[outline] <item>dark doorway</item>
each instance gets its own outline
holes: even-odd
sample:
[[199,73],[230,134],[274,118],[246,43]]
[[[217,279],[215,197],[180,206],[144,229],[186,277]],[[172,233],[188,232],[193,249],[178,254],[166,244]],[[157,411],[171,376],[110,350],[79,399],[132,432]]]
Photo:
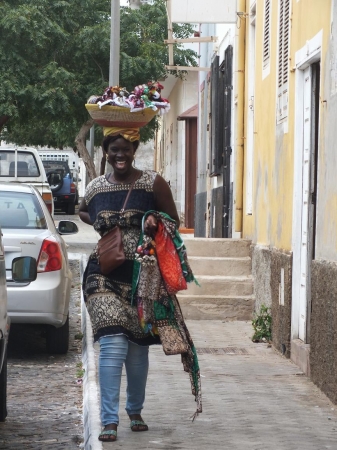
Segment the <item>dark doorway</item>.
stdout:
[[185,228],[194,229],[194,216],[196,187],[197,165],[197,121],[198,104],[186,111],[178,117],[178,120],[185,120]]

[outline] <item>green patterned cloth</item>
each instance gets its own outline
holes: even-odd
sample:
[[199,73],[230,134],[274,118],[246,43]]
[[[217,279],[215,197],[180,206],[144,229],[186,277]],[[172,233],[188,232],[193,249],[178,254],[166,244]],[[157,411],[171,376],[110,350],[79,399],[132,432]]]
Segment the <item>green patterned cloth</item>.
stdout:
[[[197,403],[197,409],[193,419],[202,411],[200,373],[197,352],[185,323],[177,297],[168,293],[161,275],[156,255],[150,257],[136,258],[134,264],[132,288],[132,295],[133,303],[137,305],[139,320],[144,333],[151,333],[155,336],[159,334],[165,353],[169,349],[181,354],[184,370],[189,373],[192,391]],[[184,277],[187,282],[197,282],[189,265],[185,246],[176,226],[176,222],[166,214],[148,210],[143,219],[143,224],[147,216],[151,214],[161,221],[173,242],[179,257]],[[152,240],[142,232],[137,246],[145,246]],[[178,347],[181,351],[175,351]]]

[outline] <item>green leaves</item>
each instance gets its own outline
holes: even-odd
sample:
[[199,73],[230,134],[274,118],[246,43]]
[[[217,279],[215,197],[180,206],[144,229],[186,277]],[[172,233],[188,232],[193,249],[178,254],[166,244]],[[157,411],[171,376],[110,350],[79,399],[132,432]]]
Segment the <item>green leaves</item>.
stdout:
[[[111,0],[1,0],[0,5],[0,119],[5,116],[11,116],[4,129],[0,130],[0,138],[19,144],[56,146],[54,147],[73,146],[75,138],[83,123],[87,121],[88,115],[84,105],[89,96],[95,94],[100,95],[108,85],[109,75],[110,41],[110,22]],[[167,37],[167,18],[164,0],[155,0],[153,5],[143,4],[139,10],[121,7],[121,33],[120,84],[131,90],[138,84],[158,79],[166,75],[164,65],[168,63],[168,51],[164,41]],[[175,49],[175,64],[196,65],[196,54],[177,45]],[[174,33],[176,37],[189,37],[192,32],[191,26],[174,24]],[[153,136],[156,126],[156,119],[142,131],[142,139],[147,140]],[[96,135],[98,145],[102,139],[101,130],[97,127]]]
[[252,322],[254,330],[254,334],[252,338],[252,342],[270,342],[272,339],[272,329],[271,331],[272,318],[270,314],[270,308],[262,304],[260,308],[259,314],[255,313],[255,317]]

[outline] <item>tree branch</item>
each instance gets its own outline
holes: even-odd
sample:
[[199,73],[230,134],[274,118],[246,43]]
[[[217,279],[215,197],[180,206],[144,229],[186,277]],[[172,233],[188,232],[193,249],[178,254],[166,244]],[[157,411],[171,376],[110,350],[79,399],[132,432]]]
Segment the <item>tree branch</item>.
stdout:
[[1,131],[5,124],[9,121],[10,117],[6,115],[2,115],[4,116],[0,116],[0,131]]
[[105,81],[103,72],[102,68],[98,63],[94,57],[92,57],[93,60],[100,70],[101,72],[102,81]]
[[90,181],[97,177],[96,172],[94,164],[92,160],[86,147],[86,137],[90,129],[94,124],[93,118],[89,120],[83,124],[80,130],[75,139],[76,148],[84,163],[86,167],[88,176]]

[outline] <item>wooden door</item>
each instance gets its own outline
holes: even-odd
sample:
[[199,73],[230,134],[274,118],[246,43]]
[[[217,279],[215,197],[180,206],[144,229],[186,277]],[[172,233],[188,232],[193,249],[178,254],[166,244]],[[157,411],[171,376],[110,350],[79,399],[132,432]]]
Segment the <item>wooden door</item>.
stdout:
[[196,191],[197,156],[197,118],[186,119],[185,126],[185,197],[185,227],[188,228],[194,229],[194,203]]

